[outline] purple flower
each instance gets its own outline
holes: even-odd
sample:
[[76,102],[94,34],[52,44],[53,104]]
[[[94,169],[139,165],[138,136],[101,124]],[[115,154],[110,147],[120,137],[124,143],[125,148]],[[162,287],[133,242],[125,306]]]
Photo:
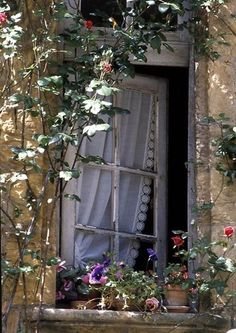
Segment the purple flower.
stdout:
[[103,266],[106,267],[110,266],[111,262],[111,259],[104,254],[103,255],[104,261],[103,262]]
[[121,271],[117,271],[115,275],[117,280],[122,280],[123,276],[123,272]]
[[149,255],[148,260],[149,261],[156,261],[158,259],[157,256],[156,252],[152,249],[151,248],[147,248],[147,251]]
[[91,282],[94,283],[100,283],[100,280],[103,275],[104,269],[104,265],[97,263],[99,264],[96,264],[91,272],[90,280],[90,284]]

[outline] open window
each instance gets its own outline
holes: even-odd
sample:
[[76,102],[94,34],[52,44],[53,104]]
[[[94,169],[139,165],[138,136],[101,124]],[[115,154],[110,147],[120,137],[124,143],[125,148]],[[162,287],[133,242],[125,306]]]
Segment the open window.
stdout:
[[114,99],[113,103],[118,106],[129,110],[129,114],[116,115],[111,120],[112,131],[99,133],[90,140],[84,140],[81,150],[82,155],[98,155],[105,160],[107,164],[97,164],[91,163],[81,166],[82,174],[78,181],[70,181],[68,192],[79,194],[81,200],[80,204],[64,200],[62,203],[62,256],[67,262],[76,266],[82,264],[87,261],[101,258],[104,252],[112,252],[121,260],[126,261],[129,265],[144,269],[142,263],[146,260],[139,256],[140,250],[142,254],[146,248],[158,249],[159,259],[159,270],[166,260],[166,209],[167,181],[167,81],[149,76],[137,75],[134,79],[125,81],[122,85],[122,90]]
[[[103,165],[91,164],[80,166],[82,175],[78,181],[70,181],[67,188],[68,193],[75,193],[81,197],[81,203],[63,200],[61,205],[60,256],[66,260],[68,265],[77,265],[91,259],[98,259],[106,251],[115,252],[118,258],[126,261],[137,269],[144,269],[147,256],[146,247],[152,247],[158,252],[158,271],[161,272],[166,263],[172,256],[172,245],[167,240],[171,235],[171,230],[187,230],[187,224],[189,220],[187,203],[192,194],[189,179],[192,175],[188,174],[185,166],[188,159],[188,140],[193,130],[188,118],[188,83],[189,45],[187,41],[180,38],[182,32],[170,31],[167,37],[175,51],[171,52],[163,48],[161,55],[151,48],[147,50],[147,62],[142,64],[137,61],[133,61],[138,73],[134,79],[125,81],[122,86],[122,93],[114,97],[113,104],[130,110],[130,114],[118,115],[111,119],[112,132],[99,133],[90,141],[84,142],[81,148],[83,154],[99,155],[108,163]],[[112,15],[119,23],[121,19],[118,6],[109,7],[111,1],[67,0],[73,11],[82,10],[85,19],[93,19],[91,15],[95,9],[107,10],[107,17]],[[136,1],[118,1],[121,5],[134,6]],[[64,61],[68,62],[74,59],[66,55]],[[178,22],[185,18],[174,16]],[[102,25],[104,21],[97,21],[96,26]],[[81,51],[75,47],[74,54]],[[69,153],[73,156],[73,147]],[[105,32],[110,30],[105,26]]]

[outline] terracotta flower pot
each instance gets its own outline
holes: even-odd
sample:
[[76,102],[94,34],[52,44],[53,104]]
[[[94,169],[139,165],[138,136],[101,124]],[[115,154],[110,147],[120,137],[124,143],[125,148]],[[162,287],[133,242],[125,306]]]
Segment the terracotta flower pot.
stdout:
[[165,298],[166,298],[167,305],[172,306],[187,306],[188,304],[188,294],[187,290],[182,289],[181,286],[177,285],[176,286],[170,285],[169,284],[166,288]]

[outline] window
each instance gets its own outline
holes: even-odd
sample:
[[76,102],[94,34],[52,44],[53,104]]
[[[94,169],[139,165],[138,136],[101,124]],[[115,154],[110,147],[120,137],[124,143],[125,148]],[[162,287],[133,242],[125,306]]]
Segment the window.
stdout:
[[[111,121],[113,131],[96,134],[92,141],[86,140],[81,148],[81,154],[100,155],[108,163],[103,165],[91,164],[82,166],[82,176],[76,181],[69,183],[71,193],[77,193],[81,198],[81,203],[71,203],[63,200],[62,214],[62,251],[63,257],[69,263],[78,265],[89,260],[99,258],[107,251],[116,253],[118,258],[125,261],[130,265],[145,269],[136,259],[139,255],[139,251],[143,252],[148,246],[157,249],[165,249],[166,207],[166,177],[167,169],[166,160],[167,154],[166,145],[166,104],[167,94],[166,90],[167,84],[166,80],[153,78],[149,76],[138,75],[135,79],[124,82],[121,93],[116,96],[114,101],[116,105],[129,110],[129,114],[115,116]],[[165,254],[160,252],[159,267],[165,260]],[[73,238],[74,246],[70,243]]]
[[[171,255],[172,247],[167,242],[172,230],[177,229],[187,230],[187,220],[191,220],[187,205],[189,198],[193,195],[188,180],[193,176],[187,173],[185,164],[188,159],[188,139],[192,134],[193,130],[188,122],[188,82],[189,48],[188,42],[180,38],[181,33],[172,30],[168,35],[168,39],[176,52],[170,52],[163,48],[161,54],[157,55],[157,51],[149,49],[147,53],[147,63],[133,62],[140,73],[134,80],[126,81],[123,86],[123,92],[113,101],[116,105],[130,110],[130,114],[117,116],[112,119],[112,132],[96,134],[92,141],[84,142],[82,149],[84,154],[100,155],[108,163],[104,165],[89,164],[82,167],[82,175],[78,181],[69,182],[68,193],[77,193],[81,198],[81,203],[63,200],[61,210],[61,255],[69,264],[76,265],[87,260],[100,257],[104,251],[116,252],[120,259],[126,260],[131,265],[138,269],[145,269],[144,265],[147,246],[158,250],[158,269],[160,273]],[[91,14],[95,9],[107,11],[107,18],[112,14],[118,22],[121,18],[118,6],[109,7],[111,1],[85,0],[78,2],[74,0],[68,0],[69,5],[75,10],[80,6],[86,19],[92,18]],[[134,6],[134,1],[118,1],[121,5]],[[98,27],[104,23],[101,15],[98,21],[94,21]],[[70,57],[66,56],[65,61],[72,61]],[[184,19],[178,16],[178,20]]]

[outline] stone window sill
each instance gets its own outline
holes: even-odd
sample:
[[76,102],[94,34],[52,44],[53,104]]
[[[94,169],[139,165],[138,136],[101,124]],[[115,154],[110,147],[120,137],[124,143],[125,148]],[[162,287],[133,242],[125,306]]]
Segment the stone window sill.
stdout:
[[[188,313],[184,314],[178,313],[165,313],[157,314],[134,312],[102,310],[84,310],[66,309],[42,308],[40,314],[40,318],[39,333],[68,333],[66,332],[74,333],[144,333],[166,333],[170,332],[181,333],[225,333],[229,328],[229,324],[228,320],[221,317],[204,313],[198,314]],[[35,325],[39,317],[39,308],[34,308],[31,314],[31,324],[32,330]]]

